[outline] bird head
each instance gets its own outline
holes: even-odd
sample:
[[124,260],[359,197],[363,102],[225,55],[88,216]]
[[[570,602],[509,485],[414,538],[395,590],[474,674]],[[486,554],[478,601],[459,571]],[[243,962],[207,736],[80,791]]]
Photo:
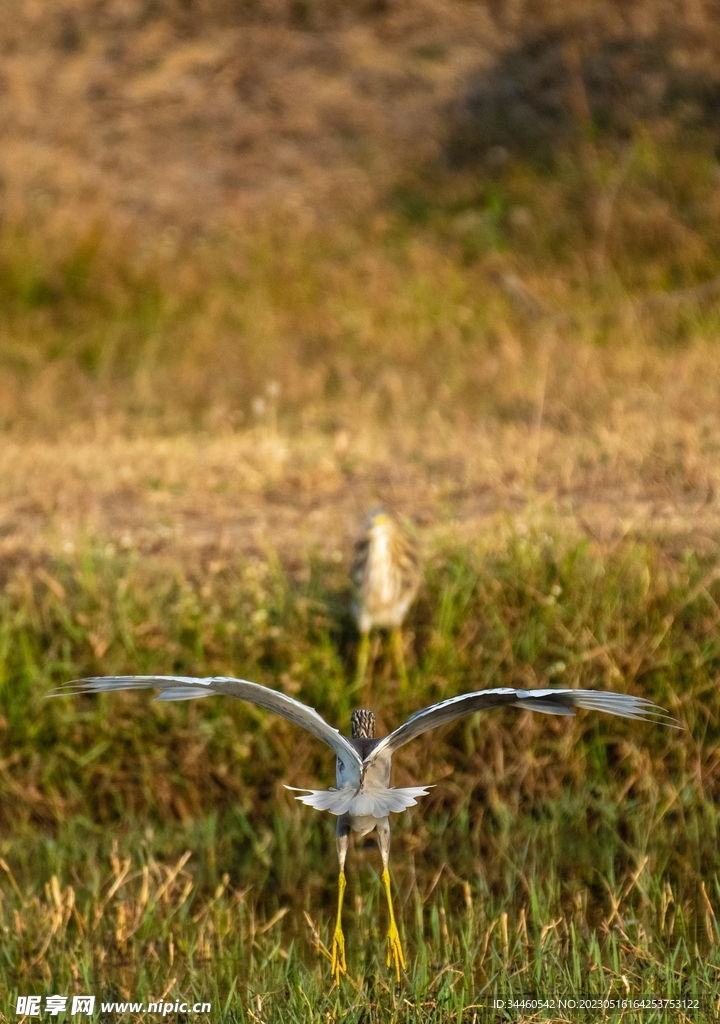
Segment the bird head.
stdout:
[[373,530],[373,528],[386,526],[390,521],[390,517],[382,508],[378,507],[369,511],[366,518],[365,526],[367,531]]
[[374,712],[367,709],[360,709],[352,712],[351,717],[351,734],[353,739],[375,739],[376,721]]

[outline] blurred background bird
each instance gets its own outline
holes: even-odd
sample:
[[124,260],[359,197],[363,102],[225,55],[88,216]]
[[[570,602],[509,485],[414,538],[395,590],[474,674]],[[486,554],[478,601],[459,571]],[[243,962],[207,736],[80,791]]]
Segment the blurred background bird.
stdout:
[[360,634],[356,672],[356,690],[362,688],[367,670],[370,647],[370,632],[373,627],[389,629],[401,692],[405,691],[408,684],[401,627],[409,608],[416,596],[422,577],[418,548],[391,516],[382,509],[375,509],[368,514],[361,534],[355,543],[353,561],[350,574],[354,590],[353,611]]

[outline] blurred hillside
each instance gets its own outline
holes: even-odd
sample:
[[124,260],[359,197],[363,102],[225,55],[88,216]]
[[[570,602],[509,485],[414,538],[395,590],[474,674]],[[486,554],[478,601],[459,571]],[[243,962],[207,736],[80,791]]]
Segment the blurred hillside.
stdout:
[[0,14],[3,206],[5,218],[64,216],[76,224],[109,221],[140,227],[171,225],[190,230],[222,229],[267,206],[300,209],[321,219],[374,204],[409,168],[444,159],[483,161],[493,145],[535,155],[567,143],[585,104],[599,131],[620,130],[627,138],[640,124],[671,119],[677,127],[717,134],[719,10],[710,0],[556,3],[547,0],[476,3],[461,0],[151,0],[4,0]]
[[306,0],[190,0],[118,0],[48,4],[9,0],[2,13],[4,118],[3,172],[6,202],[13,213],[64,211],[91,220],[108,217],[133,226],[146,220],[198,230],[224,227],[267,203],[329,217],[339,209],[367,207],[409,161],[436,156],[442,140],[442,107],[453,99],[465,78],[512,37],[484,7],[460,3],[310,2]]
[[430,411],[457,429],[493,421],[514,424],[534,436],[547,422],[563,434],[595,436],[612,407],[653,420],[658,409],[685,410],[676,422],[714,416],[718,388],[713,370],[720,289],[720,30],[720,8],[709,0],[571,3],[472,3],[461,0],[56,0],[6,0],[0,11],[0,211],[0,426],[52,436],[72,424],[165,432],[190,428],[232,432],[272,421],[286,432],[427,425]]

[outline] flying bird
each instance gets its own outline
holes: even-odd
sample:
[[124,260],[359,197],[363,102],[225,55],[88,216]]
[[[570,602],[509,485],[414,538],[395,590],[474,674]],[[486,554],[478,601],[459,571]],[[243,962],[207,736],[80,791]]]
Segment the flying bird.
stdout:
[[370,647],[369,634],[373,627],[391,629],[392,646],[398,670],[401,693],[405,691],[408,684],[401,629],[402,623],[417,593],[422,577],[418,548],[390,515],[379,508],[368,514],[363,529],[354,546],[354,556],[350,574],[354,595],[352,610],[360,633],[356,673],[356,687],[358,691],[362,686],[367,668]]
[[336,839],[339,866],[337,914],[331,952],[331,969],[335,985],[346,970],[345,942],[342,927],[342,910],[346,881],[344,869],[351,831],[363,836],[375,831],[383,865],[382,880],[388,904],[387,967],[393,966],[398,983],[405,960],[393,907],[389,869],[390,835],[389,813],[404,811],[428,792],[429,786],[394,788],[390,784],[393,753],[405,744],[433,728],[478,711],[507,706],[558,715],[574,715],[574,708],[601,711],[627,718],[678,727],[676,722],[664,709],[644,698],[610,692],[589,690],[496,688],[458,695],[418,711],[387,736],[377,739],[374,711],[359,708],[351,714],[351,738],[329,725],[315,710],[282,693],[256,683],[227,677],[143,676],[91,677],[71,682],[54,691],[53,696],[151,688],[159,689],[158,701],[197,699],[215,694],[240,698],[290,720],[327,744],[336,754],[336,788],[325,790],[298,790],[300,802],[320,810],[327,810],[338,817]]

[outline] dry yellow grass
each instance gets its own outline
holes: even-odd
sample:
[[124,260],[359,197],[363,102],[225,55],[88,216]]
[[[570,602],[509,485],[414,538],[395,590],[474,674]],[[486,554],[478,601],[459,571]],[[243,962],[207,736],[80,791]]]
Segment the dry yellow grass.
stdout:
[[49,5],[39,0],[5,0],[0,11],[0,48],[3,54],[0,164],[5,217],[52,221],[56,230],[110,222],[115,226],[179,229],[183,234],[242,225],[260,209],[289,208],[321,221],[374,204],[407,168],[440,156],[447,138],[448,104],[462,98],[474,74],[539,31],[584,26],[609,38],[625,35],[645,39],[660,31],[697,34],[690,58],[711,73],[716,18],[712,0],[688,0],[676,5],[648,1],[574,0],[559,7],[550,1],[479,4],[455,0],[361,0],[341,5],[329,0],[203,0],[199,2],[127,0],[59,0]]
[[358,209],[385,187],[410,155],[421,158],[437,151],[442,107],[488,47],[497,48],[503,35],[483,8],[446,1],[394,6],[353,4],[343,13],[326,3],[199,4],[123,2],[46,4],[8,0],[0,14],[5,110],[1,164],[9,213],[91,224],[109,219],[124,226],[150,219],[156,227],[224,228],[266,205],[305,210],[310,216],[332,216],[337,206]]
[[686,545],[704,550],[718,539],[720,425],[716,417],[717,382],[712,349],[706,346],[654,358],[645,351],[614,353],[578,346],[573,362],[550,355],[535,385],[519,344],[486,360],[483,371],[497,381],[498,394],[516,394],[528,407],[522,422],[504,422],[496,416],[444,416],[437,408],[410,425],[403,422],[404,390],[400,376],[394,392],[398,407],[382,427],[363,403],[347,403],[334,429],[295,429],[285,424],[279,395],[279,426],[267,408],[256,427],[235,432],[230,428],[164,437],[124,436],[123,424],[97,416],[93,424],[71,428],[57,440],[6,439],[0,451],[0,553],[15,560],[24,551],[62,553],[63,547],[91,540],[166,554],[244,552],[264,556],[273,550],[290,563],[316,546],[322,556],[346,555],[363,514],[375,501],[415,518],[428,541],[453,536],[460,540],[548,517],[610,545],[625,536],[656,537],[677,549]]
[[[675,12],[645,0],[632,3],[475,5],[453,0],[364,4],[250,3],[117,0],[59,3],[49,12],[33,0],[8,0],[0,13],[3,107],[1,160],[3,226],[0,249],[0,424],[18,438],[28,431],[51,438],[83,424],[82,438],[202,429],[223,448],[244,442],[226,436],[263,423],[266,434],[278,429],[284,453],[260,468],[262,491],[293,474],[308,491],[319,458],[336,464],[321,486],[366,502],[380,483],[358,484],[357,463],[382,466],[391,450],[401,470],[393,486],[408,489],[407,503],[422,502],[426,462],[459,459],[453,470],[433,468],[436,489],[457,493],[464,517],[516,506],[530,494],[556,494],[566,514],[602,519],[622,489],[620,516],[626,524],[653,517],[677,535],[687,514],[706,532],[718,385],[714,369],[720,214],[713,140],[692,128],[715,93],[713,5],[697,0]],[[682,72],[696,106],[635,124],[627,139],[588,130],[545,165],[524,156],[494,163],[486,152],[460,169],[448,165],[454,106],[472,94],[475,70],[504,67],[502,53],[520,54],[527,39],[548,28],[575,39],[581,14],[590,28],[578,44],[584,81],[561,63],[559,91],[581,128],[582,92],[594,102],[591,60],[610,39],[657,45],[656,92]],[[670,493],[681,502],[678,522],[661,506]],[[666,41],[674,23],[684,28],[675,50]]]

